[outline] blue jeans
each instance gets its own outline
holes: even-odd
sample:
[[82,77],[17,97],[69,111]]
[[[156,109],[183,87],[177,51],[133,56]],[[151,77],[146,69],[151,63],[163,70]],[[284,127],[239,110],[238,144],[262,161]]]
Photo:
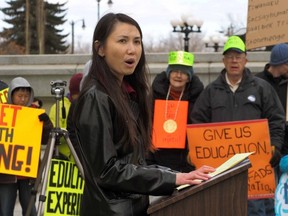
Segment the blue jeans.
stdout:
[[[31,196],[31,192],[32,186],[29,182],[30,182],[29,179],[21,179],[16,182],[17,183],[0,184],[0,216],[13,216],[14,209],[17,196],[17,191],[19,191],[19,198],[20,204],[22,208],[22,215],[24,216],[26,213],[30,200]],[[32,216],[36,216],[36,209],[34,204],[33,206],[30,215]]]
[[15,203],[16,202],[17,192],[17,183],[10,183],[6,184],[0,184],[0,216],[13,216]]
[[[20,179],[22,180],[18,180],[17,185],[18,183],[19,199],[22,208],[22,212],[23,216],[25,216],[29,203],[31,198],[31,194],[32,186],[29,179]],[[35,205],[33,205],[30,214],[30,216],[36,216],[36,210]]]
[[275,215],[274,210],[274,199],[261,199],[257,200],[249,200],[248,203],[248,216],[273,216]]

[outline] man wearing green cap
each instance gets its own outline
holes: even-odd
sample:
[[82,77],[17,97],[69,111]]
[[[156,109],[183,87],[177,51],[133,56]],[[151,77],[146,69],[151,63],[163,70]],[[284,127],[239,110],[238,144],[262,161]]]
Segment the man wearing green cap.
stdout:
[[[271,85],[264,80],[253,75],[248,68],[245,67],[247,62],[246,50],[244,42],[237,36],[231,36],[224,45],[223,62],[225,67],[221,72],[217,79],[208,85],[196,101],[192,114],[192,119],[193,123],[203,123],[248,120],[259,119],[268,119],[271,144],[275,150],[270,161],[271,167],[276,167],[280,161],[281,155],[280,151],[283,145],[284,137],[285,117],[283,108],[277,94]],[[256,215],[267,216],[265,208],[265,200],[261,199],[248,201],[248,216]]]
[[[152,85],[154,107],[156,99],[164,101],[164,110],[160,113],[154,114],[154,120],[160,117],[156,115],[164,115],[164,118],[170,122],[176,121],[177,117],[181,115],[186,115],[186,120],[184,124],[185,129],[184,136],[186,133],[186,123],[191,124],[191,116],[189,116],[196,100],[204,88],[203,84],[193,70],[194,56],[192,53],[181,51],[173,51],[169,53],[168,66],[166,70],[156,76]],[[186,138],[185,137],[183,147],[174,147],[158,148],[153,154],[152,152],[147,162],[150,164],[156,164],[168,167],[174,170],[182,172],[188,172],[195,169],[194,165],[187,162],[188,147]],[[179,108],[179,101],[184,101],[188,102],[188,113],[183,113]],[[176,105],[176,109],[170,116],[166,113],[171,101],[175,101]],[[172,131],[169,135],[173,136]],[[161,128],[165,122],[165,120],[161,126]],[[152,131],[157,133],[155,129]],[[181,128],[178,125],[177,129]]]

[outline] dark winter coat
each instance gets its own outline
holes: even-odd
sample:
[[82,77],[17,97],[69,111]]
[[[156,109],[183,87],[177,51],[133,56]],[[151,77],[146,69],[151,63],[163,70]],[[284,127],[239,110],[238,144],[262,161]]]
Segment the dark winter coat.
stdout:
[[288,80],[282,76],[275,78],[273,76],[268,70],[268,68],[271,66],[268,64],[266,64],[264,69],[265,70],[261,72],[256,74],[255,76],[259,77],[267,81],[275,90],[280,100],[285,112],[286,112],[286,106],[287,90],[287,86]]
[[[168,195],[172,193],[175,187],[176,174],[170,171],[147,166],[145,162],[143,141],[139,133],[138,145],[131,148],[124,148],[124,144],[121,140],[122,135],[119,131],[119,115],[115,109],[115,105],[109,96],[100,89],[94,86],[82,97],[78,99],[78,103],[75,108],[76,111],[80,105],[85,112],[77,113],[79,116],[75,126],[76,133],[79,140],[79,158],[85,171],[85,186],[81,209],[81,215],[126,216],[138,216],[145,215],[149,204],[148,199],[148,194],[153,195]],[[136,119],[140,116],[138,104],[134,101],[130,100],[131,108]]]
[[202,123],[219,122],[262,119],[268,118],[269,127],[271,140],[271,144],[275,146],[279,149],[283,146],[283,142],[285,119],[284,111],[280,101],[274,89],[268,82],[252,75],[249,69],[245,69],[242,80],[237,90],[233,93],[230,89],[226,81],[225,76],[226,70],[224,69],[215,81],[209,84],[201,94],[195,104],[192,114],[192,119],[194,123]]
[[[268,70],[270,66],[269,64],[266,64],[264,70],[261,72],[256,74],[256,76],[261,78],[265,80],[272,85],[272,86],[275,90],[280,100],[286,114],[287,116],[286,100],[287,102],[287,87],[288,79],[282,76],[278,77],[275,78]],[[285,155],[288,154],[288,133],[287,118],[286,120],[285,137],[284,144],[282,149],[282,153]]]
[[[195,167],[187,162],[188,146],[187,139],[186,141],[186,145],[185,149],[160,149],[155,152],[150,154],[147,160],[148,164],[157,164],[171,168],[171,169],[183,172],[187,172],[191,171],[195,169]],[[204,88],[204,84],[200,81],[199,77],[194,74],[190,82],[186,84],[186,85],[181,101],[188,101],[188,113],[187,124],[192,124],[191,114],[194,104],[196,100]],[[166,100],[166,98],[170,83],[165,71],[156,76],[154,80],[152,85],[153,93],[153,101],[155,102],[156,99]],[[173,98],[169,97],[169,100],[173,100]]]

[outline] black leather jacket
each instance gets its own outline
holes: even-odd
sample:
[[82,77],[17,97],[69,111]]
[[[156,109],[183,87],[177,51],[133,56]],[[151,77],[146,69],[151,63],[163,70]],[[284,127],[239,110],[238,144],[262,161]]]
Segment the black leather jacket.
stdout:
[[[121,139],[122,135],[119,131],[119,116],[115,109],[115,105],[109,96],[99,89],[92,87],[78,102],[77,106],[82,106],[82,112],[78,113],[79,117],[76,123],[76,133],[79,140],[79,158],[83,166],[85,174],[85,186],[81,208],[81,215],[100,215],[107,216],[115,215],[136,216],[145,215],[149,204],[148,195],[168,195],[172,193],[175,187],[176,174],[170,171],[153,167],[146,167],[141,136],[139,133],[139,145],[129,149],[125,149]],[[136,118],[140,115],[137,104],[131,100],[130,103],[133,108],[133,112]]]

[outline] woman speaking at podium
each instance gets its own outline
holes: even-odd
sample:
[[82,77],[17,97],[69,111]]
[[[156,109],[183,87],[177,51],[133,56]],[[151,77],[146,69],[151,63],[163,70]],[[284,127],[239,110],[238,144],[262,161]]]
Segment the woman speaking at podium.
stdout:
[[204,166],[194,171],[187,173],[175,173],[167,168],[161,168],[154,166],[146,166],[145,161],[146,154],[151,148],[151,102],[148,98],[149,92],[145,56],[142,41],[142,33],[137,21],[124,14],[108,13],[100,19],[94,31],[93,42],[93,51],[92,62],[89,73],[75,107],[74,118],[76,133],[79,140],[79,158],[84,169],[85,179],[85,186],[81,208],[81,215],[138,215],[145,215],[149,204],[149,195],[170,195],[177,185],[188,184],[200,184],[196,179],[206,180],[211,177],[207,174],[216,170],[212,167]]

